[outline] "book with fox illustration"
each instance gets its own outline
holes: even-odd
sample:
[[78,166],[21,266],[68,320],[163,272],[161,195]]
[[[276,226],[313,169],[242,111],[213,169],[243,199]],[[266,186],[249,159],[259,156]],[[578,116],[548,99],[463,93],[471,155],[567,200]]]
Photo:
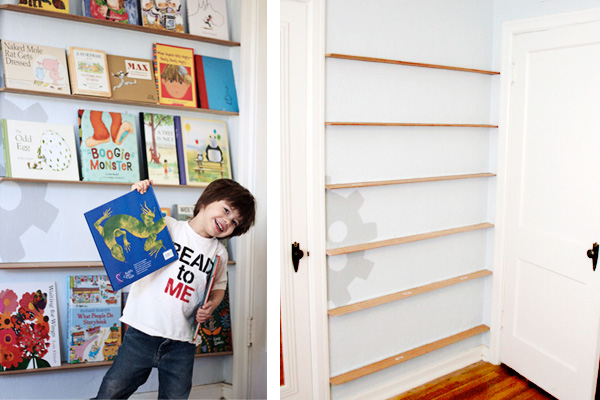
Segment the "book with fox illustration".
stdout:
[[85,213],[85,218],[113,289],[118,290],[167,265],[179,258],[152,187],[142,194],[135,190],[99,206]]
[[119,319],[121,315],[121,293],[113,290],[107,275],[73,275],[67,277],[68,293],[67,302],[67,330],[66,351],[68,363],[78,363],[107,361],[114,360],[121,343],[121,323]]

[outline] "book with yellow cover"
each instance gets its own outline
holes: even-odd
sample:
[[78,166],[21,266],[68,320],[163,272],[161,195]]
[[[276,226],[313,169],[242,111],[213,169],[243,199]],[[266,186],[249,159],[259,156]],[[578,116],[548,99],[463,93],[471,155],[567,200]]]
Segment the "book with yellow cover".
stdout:
[[196,81],[194,63],[194,53],[192,48],[187,48],[157,43],[153,43],[153,58],[155,77],[155,83],[157,88],[159,104],[197,108]]
[[64,13],[69,14],[69,0],[33,0],[19,0],[18,5],[20,6],[37,9],[41,9],[46,11],[50,11]]

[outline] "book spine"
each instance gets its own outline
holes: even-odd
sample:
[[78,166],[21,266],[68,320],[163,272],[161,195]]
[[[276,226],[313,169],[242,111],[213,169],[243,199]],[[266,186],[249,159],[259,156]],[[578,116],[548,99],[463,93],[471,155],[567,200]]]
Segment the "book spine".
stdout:
[[186,168],[187,170],[186,162],[184,154],[184,146],[182,133],[181,126],[181,120],[179,116],[174,116],[174,121],[175,133],[177,156],[178,160],[179,176],[181,185],[187,185]]
[[197,87],[199,104],[199,108],[210,109],[210,106],[208,100],[208,96],[206,86],[206,81],[204,71],[203,56],[199,55],[194,55],[195,63],[196,75],[197,83]]
[[149,179],[149,173],[148,168],[146,140],[146,126],[144,123],[144,119],[145,113],[141,112],[139,113],[140,119],[140,137],[141,141],[140,160],[141,160],[140,177],[142,180]]
[[153,57],[154,77],[156,89],[157,99],[160,104],[161,95],[160,90],[159,80],[160,76],[160,72],[157,60],[157,43],[153,43],[153,52],[152,50]]
[[65,358],[68,363],[73,363],[70,353],[71,346],[73,345],[72,330],[72,319],[71,315],[72,307],[72,302],[71,300],[73,291],[74,283],[74,276],[67,276],[67,286],[68,290],[67,305],[67,324],[65,346]]
[[8,123],[6,119],[2,119],[1,121],[2,135],[3,147],[4,167],[5,171],[4,175],[7,177],[12,177],[10,158],[9,142],[8,137]]

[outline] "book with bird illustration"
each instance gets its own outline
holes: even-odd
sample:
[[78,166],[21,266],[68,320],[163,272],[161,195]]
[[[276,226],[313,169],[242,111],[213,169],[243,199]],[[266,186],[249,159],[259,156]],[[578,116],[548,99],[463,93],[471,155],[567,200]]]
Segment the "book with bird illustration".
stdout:
[[67,330],[66,351],[68,363],[78,363],[108,361],[114,360],[121,343],[121,323],[119,319],[121,315],[121,293],[113,290],[107,275],[72,275],[67,277],[68,292],[67,303]]
[[171,263],[178,258],[176,250],[152,187],[149,187],[145,193],[141,194],[135,190],[99,206],[85,213],[85,218],[111,284],[113,291],[118,290]]

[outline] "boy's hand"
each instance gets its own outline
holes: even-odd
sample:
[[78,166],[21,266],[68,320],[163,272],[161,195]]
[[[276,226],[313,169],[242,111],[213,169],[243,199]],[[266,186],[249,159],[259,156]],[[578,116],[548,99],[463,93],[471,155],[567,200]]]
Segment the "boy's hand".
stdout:
[[204,323],[213,313],[216,307],[215,303],[211,300],[209,299],[203,306],[199,308],[196,314],[196,321],[199,323]]
[[144,194],[147,190],[153,183],[151,180],[143,180],[133,184],[131,187],[131,190],[137,190],[139,193]]

